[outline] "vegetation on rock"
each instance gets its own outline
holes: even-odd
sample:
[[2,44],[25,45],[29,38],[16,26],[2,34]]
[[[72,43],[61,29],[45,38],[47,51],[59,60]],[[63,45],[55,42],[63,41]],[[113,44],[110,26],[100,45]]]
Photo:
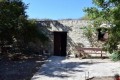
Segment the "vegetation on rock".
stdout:
[[120,40],[120,15],[119,17],[120,13],[120,1],[118,0],[93,0],[93,3],[97,6],[95,7],[90,7],[83,10],[87,13],[87,14],[92,21],[93,19],[93,23],[94,27],[100,27],[100,25],[104,23],[105,24],[109,25],[109,27],[110,27],[108,31],[109,35],[109,39],[106,41],[105,46],[104,46],[107,51],[109,51],[109,53],[114,53],[115,51],[119,51],[118,44],[119,46]]

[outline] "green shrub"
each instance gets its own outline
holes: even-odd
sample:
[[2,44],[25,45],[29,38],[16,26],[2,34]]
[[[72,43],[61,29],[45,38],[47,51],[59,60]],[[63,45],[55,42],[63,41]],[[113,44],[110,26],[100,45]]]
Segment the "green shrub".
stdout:
[[120,51],[114,51],[110,57],[113,61],[119,61],[120,59]]

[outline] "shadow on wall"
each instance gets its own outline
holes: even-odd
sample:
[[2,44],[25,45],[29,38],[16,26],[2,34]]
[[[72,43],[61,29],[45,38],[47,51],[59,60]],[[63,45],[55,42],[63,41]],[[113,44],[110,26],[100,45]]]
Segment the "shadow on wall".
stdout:
[[[67,36],[67,55],[75,54],[73,55],[79,54],[79,53],[76,47],[83,47],[85,46],[81,43],[75,43],[73,39],[72,41],[72,39],[68,34]],[[59,31],[60,30],[69,32],[72,31],[72,28],[69,26],[64,25],[59,22],[60,21],[54,21],[52,24],[52,26],[57,27],[55,28]],[[83,56],[84,55],[79,55],[79,57]]]
[[73,54],[78,54],[79,53],[77,49],[78,46],[80,48],[85,46],[81,43],[75,43],[68,35],[68,45],[67,43],[68,49],[68,55],[72,54],[75,53]]
[[51,20],[47,20],[49,21],[37,21],[37,25],[39,30],[43,32],[49,39],[49,40],[45,45],[41,47],[42,54],[48,55],[52,55],[53,52],[51,51],[53,51],[51,47],[54,47],[50,44],[53,44],[53,37],[50,30],[51,30],[50,24],[51,22]]
[[[73,54],[78,54],[79,53],[77,49],[75,48],[78,47],[83,47],[85,46],[81,43],[75,43],[73,39],[72,41],[72,39],[68,34],[67,36],[67,54],[69,55],[75,53]],[[62,24],[58,21],[53,21],[52,26],[53,24],[54,28],[55,26],[58,31],[60,30],[69,32],[73,30],[72,29],[70,26],[67,26]]]
[[55,32],[56,31],[61,31],[65,32],[72,31],[72,30],[73,29],[68,26],[62,24],[58,21],[53,21],[51,24],[51,26],[56,28]]
[[[54,30],[51,29],[55,28],[55,31],[60,31],[63,32],[61,31],[66,32],[68,32],[68,34],[71,30],[72,32],[72,30],[71,26],[68,26],[64,25],[58,21],[56,20],[50,20],[48,21],[41,21],[37,22],[40,30],[42,30],[44,34],[45,34],[49,37],[50,41],[48,46],[45,48],[51,53],[53,53],[53,42],[54,44],[53,40],[54,42],[53,37],[54,37],[52,31],[54,31]],[[81,43],[75,43],[69,35],[67,35],[67,54],[69,55],[74,53],[77,54],[78,53],[78,49],[77,51],[76,47],[83,47],[85,46]]]

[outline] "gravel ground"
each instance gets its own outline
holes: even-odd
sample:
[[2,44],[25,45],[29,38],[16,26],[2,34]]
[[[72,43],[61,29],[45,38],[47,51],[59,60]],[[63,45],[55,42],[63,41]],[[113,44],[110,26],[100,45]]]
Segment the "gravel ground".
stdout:
[[114,62],[109,59],[77,59],[73,58],[67,59],[65,57],[61,57],[53,56],[47,60],[49,61],[45,63],[40,69],[32,78],[31,80],[84,80],[90,78],[92,78],[88,80],[114,80],[113,78],[115,74],[119,74],[120,76],[120,62]]
[[[0,80],[48,80],[46,79],[53,80],[85,80],[85,73],[87,78],[88,74],[89,71],[89,78],[89,80],[114,80],[113,76],[114,76],[115,73],[119,73],[120,75],[120,62],[113,62],[108,59],[77,59],[73,58],[67,59],[64,57],[59,57],[53,56],[47,60],[46,59],[48,58],[44,57],[39,56],[32,58],[23,60],[13,61],[4,59],[0,59]],[[42,65],[45,62],[47,62],[44,65]]]
[[31,78],[34,74],[40,67],[44,62],[44,61],[46,58],[42,56],[36,56],[38,57],[34,57],[29,59],[22,60],[24,59],[16,61],[15,61],[3,59],[0,60],[0,80],[30,80]]

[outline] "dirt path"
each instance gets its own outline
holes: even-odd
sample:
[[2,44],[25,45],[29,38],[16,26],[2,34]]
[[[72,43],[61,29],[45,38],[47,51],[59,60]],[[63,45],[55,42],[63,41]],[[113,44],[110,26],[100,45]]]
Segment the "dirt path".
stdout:
[[111,61],[108,59],[77,59],[73,58],[67,59],[65,57],[61,57],[53,56],[47,60],[49,61],[45,63],[40,69],[32,78],[32,80],[84,80],[90,78],[94,77],[92,78],[94,79],[88,79],[91,80],[113,80],[113,78],[112,78],[116,73],[120,75],[120,62],[115,62]]
[[2,59],[1,61],[0,59],[0,80],[30,80],[31,78],[44,62],[44,61],[46,58],[47,57],[37,56],[39,57],[30,58],[32,59],[22,60],[14,61]]

